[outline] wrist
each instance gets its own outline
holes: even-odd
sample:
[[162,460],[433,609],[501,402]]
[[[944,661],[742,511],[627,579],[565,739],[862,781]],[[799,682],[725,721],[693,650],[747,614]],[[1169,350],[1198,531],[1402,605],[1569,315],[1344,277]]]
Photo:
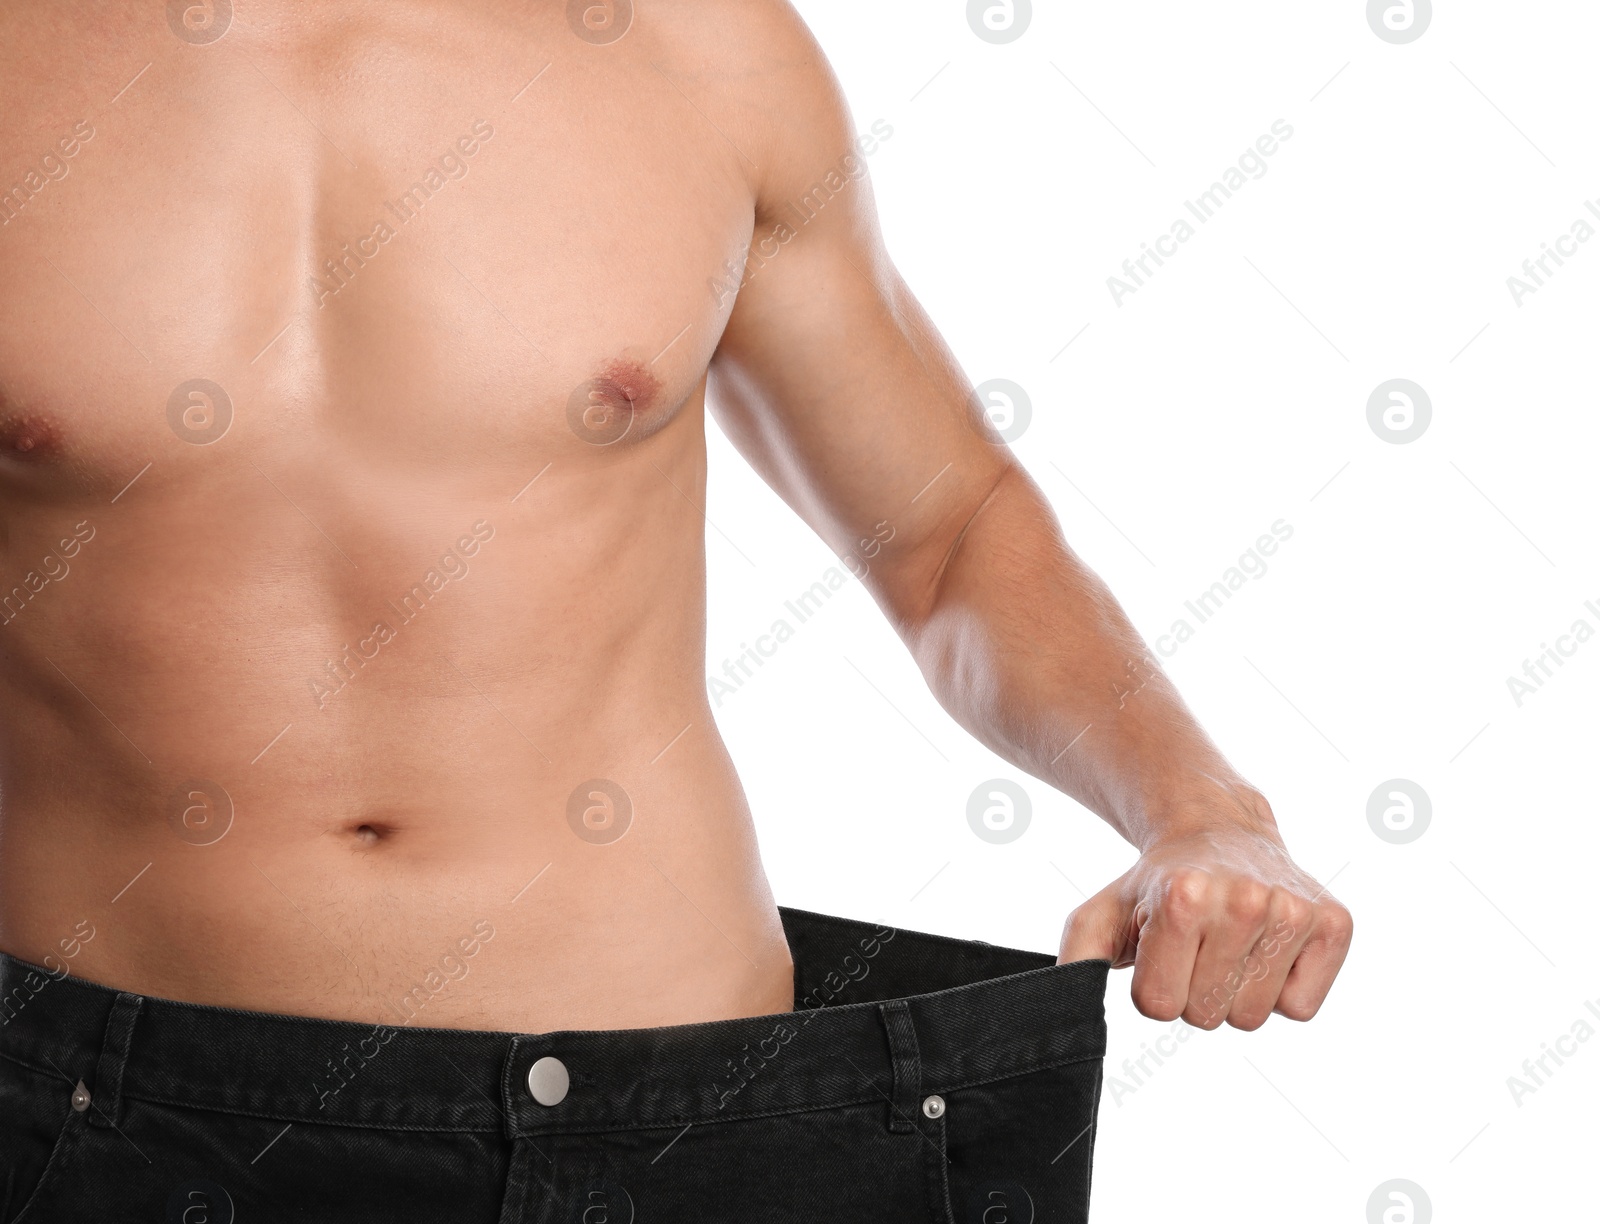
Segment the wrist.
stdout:
[[1135,844],[1142,854],[1159,844],[1200,836],[1243,833],[1268,839],[1281,844],[1282,839],[1270,804],[1260,792],[1242,781],[1224,784],[1208,780],[1205,784],[1168,797],[1148,807]]

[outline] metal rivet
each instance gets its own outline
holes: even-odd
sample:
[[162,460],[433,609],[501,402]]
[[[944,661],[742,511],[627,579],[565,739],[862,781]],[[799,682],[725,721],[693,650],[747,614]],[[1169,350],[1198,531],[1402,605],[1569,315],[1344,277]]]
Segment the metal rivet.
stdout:
[[946,1103],[942,1097],[936,1094],[926,1097],[922,1104],[922,1112],[930,1119],[937,1119],[943,1116],[946,1110]]
[[83,1112],[89,1108],[91,1101],[91,1096],[85,1084],[80,1080],[77,1084],[71,1099],[71,1104],[74,1111]]
[[547,1107],[559,1104],[567,1095],[570,1083],[568,1070],[560,1059],[546,1055],[535,1062],[528,1073],[528,1086],[530,1094],[536,1102]]

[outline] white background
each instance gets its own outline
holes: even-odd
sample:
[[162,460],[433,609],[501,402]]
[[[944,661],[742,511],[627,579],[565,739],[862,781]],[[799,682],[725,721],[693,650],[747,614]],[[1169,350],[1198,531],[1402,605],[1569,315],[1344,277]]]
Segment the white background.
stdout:
[[[1425,1189],[1415,1222],[1592,1219],[1600,1038],[1516,1102],[1506,1081],[1600,1003],[1593,911],[1597,637],[1518,706],[1506,680],[1581,617],[1600,630],[1594,515],[1596,239],[1518,305],[1506,282],[1600,198],[1594,65],[1600,13],[1580,3],[1445,4],[1416,42],[1393,46],[1372,33],[1362,3],[1191,5],[1041,3],[1023,37],[1005,46],[980,41],[953,0],[797,0],[841,78],[860,129],[883,118],[895,131],[868,163],[892,254],[975,383],[1003,376],[1027,389],[1035,415],[1014,448],[1049,496],[1072,544],[1107,580],[1147,639],[1159,636],[1278,518],[1294,537],[1164,665],[1230,758],[1272,800],[1292,853],[1355,913],[1357,940],[1327,1006],[1308,1026],[1275,1018],[1257,1033],[1196,1033],[1152,1078],[1102,1105],[1095,1182],[1096,1220],[1365,1221],[1374,1188],[1401,1177]],[[779,902],[1053,953],[1065,914],[1132,863],[1133,852],[1092,814],[973,743],[941,710],[864,590],[850,582],[717,711],[753,805]],[[712,429],[709,670],[716,672],[837,562]],[[1273,158],[1140,289],[1117,305],[1105,283],[1280,118],[1295,129]],[[1033,799],[1032,826],[1008,846],[980,841],[965,822],[968,794],[993,777],[1018,778]],[[1391,845],[1367,824],[1368,795],[1391,778],[1414,780],[1432,800],[1432,823],[1417,841]],[[1434,417],[1417,442],[1387,443],[1367,424],[1368,394],[1393,377],[1425,387]],[[1109,990],[1109,1076],[1168,1027],[1137,1015],[1121,972]]]

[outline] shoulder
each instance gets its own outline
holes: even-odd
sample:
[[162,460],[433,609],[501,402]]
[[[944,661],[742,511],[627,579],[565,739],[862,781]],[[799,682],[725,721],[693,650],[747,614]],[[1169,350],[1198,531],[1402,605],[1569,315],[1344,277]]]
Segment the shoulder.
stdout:
[[862,138],[856,133],[845,96],[820,44],[789,0],[655,0],[648,11],[654,27],[650,32],[666,60],[660,66],[683,72],[729,125],[726,136],[737,143],[759,215],[803,192],[812,182],[854,160]]
[[755,71],[765,76],[782,73],[797,83],[826,65],[822,50],[790,0],[655,0],[642,12],[635,3],[635,20],[664,47],[686,55],[698,52],[704,64],[735,73],[741,70]]

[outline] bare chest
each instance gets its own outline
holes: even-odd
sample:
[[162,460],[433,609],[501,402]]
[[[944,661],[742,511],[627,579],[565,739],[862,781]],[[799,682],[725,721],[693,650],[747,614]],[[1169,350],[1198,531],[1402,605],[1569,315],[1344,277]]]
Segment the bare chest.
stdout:
[[147,458],[200,446],[359,454],[364,462],[465,469],[509,455],[586,457],[646,443],[695,395],[732,303],[715,289],[751,235],[750,202],[735,153],[651,60],[645,38],[605,59],[562,42],[546,54],[536,30],[520,45],[488,21],[420,26],[408,19],[357,32],[340,25],[310,32],[232,30],[213,45],[182,44],[166,29],[72,33],[71,55],[92,64],[88,85],[62,85],[61,50],[35,55],[38,31],[19,30],[0,144],[0,462],[0,477],[111,483]]

